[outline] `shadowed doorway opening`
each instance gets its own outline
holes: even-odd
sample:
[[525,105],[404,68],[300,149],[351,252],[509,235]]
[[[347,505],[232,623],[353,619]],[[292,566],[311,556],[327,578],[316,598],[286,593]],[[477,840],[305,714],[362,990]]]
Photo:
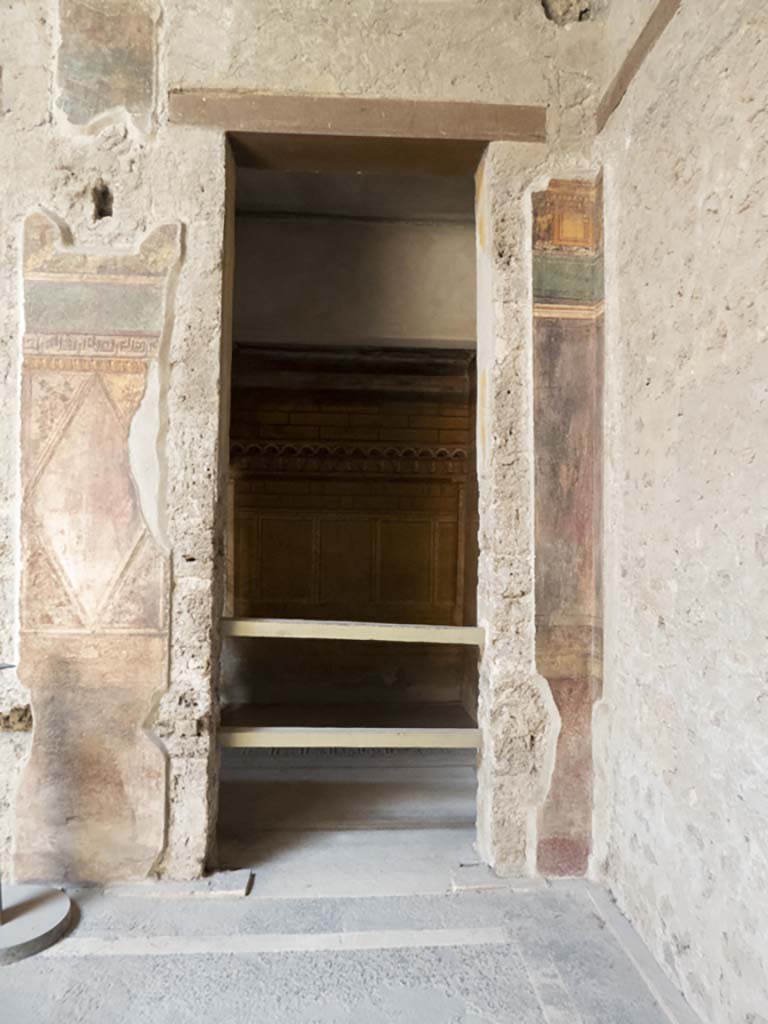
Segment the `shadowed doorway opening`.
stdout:
[[471,172],[433,174],[408,170],[280,170],[240,166],[237,171],[226,609],[222,697],[222,772],[218,846],[222,867],[289,860],[334,832],[409,829],[423,834],[425,865],[434,855],[434,841],[451,832],[456,862],[470,855],[474,826],[478,632],[476,628],[477,496],[475,445],[475,277],[474,182]]

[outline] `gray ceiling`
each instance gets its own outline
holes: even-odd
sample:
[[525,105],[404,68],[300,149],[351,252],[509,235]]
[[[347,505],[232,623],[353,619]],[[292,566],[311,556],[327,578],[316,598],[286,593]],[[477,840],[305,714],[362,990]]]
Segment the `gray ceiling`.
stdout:
[[472,222],[474,215],[474,180],[470,177],[422,175],[289,172],[240,167],[237,172],[236,206],[238,214],[298,215],[373,219]]

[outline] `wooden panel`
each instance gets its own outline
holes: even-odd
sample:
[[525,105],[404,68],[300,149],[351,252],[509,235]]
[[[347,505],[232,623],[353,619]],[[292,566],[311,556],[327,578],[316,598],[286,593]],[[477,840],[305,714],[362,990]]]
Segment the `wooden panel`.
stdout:
[[[459,624],[465,621],[463,582],[466,538],[466,481],[472,467],[471,355],[467,353],[292,351],[270,350],[243,361],[254,364],[260,387],[245,387],[239,361],[230,432],[237,546],[234,568],[235,612],[241,617]],[[263,375],[279,369],[291,385],[265,391]],[[328,387],[322,371],[332,370],[352,386],[352,393]],[[419,392],[426,378],[440,388],[434,397]],[[402,387],[404,370],[414,382],[417,392]]]
[[170,90],[168,98],[170,122],[218,127],[226,131],[298,135],[453,141],[458,140],[490,142],[495,140],[541,142],[546,141],[546,107],[464,102],[422,101],[391,99],[368,99],[340,96],[285,95],[212,89]]
[[338,727],[424,728],[432,727],[445,728],[475,727],[476,722],[458,702],[438,704],[380,704],[362,703],[324,704],[260,703],[229,705],[222,709],[222,725],[230,727],[284,726],[297,727],[309,726],[321,728]]
[[321,522],[319,530],[320,546],[318,587],[320,603],[332,603],[341,592],[349,602],[370,602],[373,583],[373,523],[368,520],[342,519]]
[[289,602],[310,603],[314,595],[313,583],[315,575],[313,562],[314,540],[314,521],[310,518],[297,519],[292,517],[268,516],[261,519],[261,535],[260,556],[258,562],[260,570],[260,600],[266,602]]
[[[458,528],[458,487],[453,486],[448,498],[425,497],[424,501],[437,506],[424,512],[396,511],[399,496],[394,498],[395,507],[390,513],[378,511],[387,499],[376,493],[371,498],[351,487],[345,503],[360,506],[342,514],[316,506],[329,496],[286,492],[266,496],[272,504],[266,509],[239,501],[235,520],[236,550],[234,609],[240,617],[305,617],[312,619],[348,619],[354,616],[370,621],[392,622],[405,621],[445,624],[462,621],[460,571],[464,532]],[[264,496],[245,494],[252,502]]]
[[404,604],[412,602],[429,603],[431,599],[431,564],[432,560],[431,525],[429,521],[412,522],[396,520],[380,522],[379,531],[379,596],[382,603],[393,603]]
[[222,702],[230,704],[267,703],[311,703],[384,702],[388,703],[461,702],[462,682],[467,674],[477,675],[476,651],[465,645],[378,642],[359,640],[353,643],[343,639],[306,639],[294,637],[259,637],[257,643],[248,637],[225,636],[222,651]]
[[459,543],[458,524],[453,522],[438,522],[436,526],[435,534],[436,552],[435,585],[436,589],[435,598],[439,604],[454,604],[457,600],[457,554]]
[[342,705],[338,706],[254,705],[225,708],[220,733],[222,745],[232,747],[316,747],[371,748],[391,747],[406,748],[476,748],[480,737],[475,722],[459,704],[438,705]]
[[[246,614],[248,609],[258,600],[259,573],[258,569],[259,535],[259,523],[257,519],[237,518],[233,507],[231,519],[234,555],[230,585],[232,590],[232,601],[235,614]],[[230,491],[234,503],[234,486]]]
[[324,372],[314,371],[303,374],[288,370],[277,371],[250,370],[246,362],[236,381],[238,387],[257,387],[261,389],[335,392],[345,391],[358,394],[364,391],[397,391],[404,396],[425,394],[439,396],[448,396],[457,402],[466,398],[467,388],[466,379],[443,376],[432,376],[422,373],[391,375],[377,379],[366,373],[335,372],[331,370]]
[[219,730],[222,746],[232,748],[274,748],[407,749],[475,749],[479,747],[479,728],[458,729],[418,728],[332,727],[325,728],[274,726],[249,728],[225,727]]

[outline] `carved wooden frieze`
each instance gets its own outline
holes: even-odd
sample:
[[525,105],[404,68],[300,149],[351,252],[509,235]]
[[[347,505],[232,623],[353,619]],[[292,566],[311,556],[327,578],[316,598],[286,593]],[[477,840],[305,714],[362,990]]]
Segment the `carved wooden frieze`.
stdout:
[[25,223],[24,254],[25,333],[22,372],[22,482],[21,677],[31,691],[35,725],[32,752],[21,782],[16,867],[18,876],[95,880],[146,875],[162,850],[165,822],[165,759],[144,730],[155,698],[167,681],[169,558],[159,538],[153,535],[142,502],[142,480],[131,463],[129,437],[134,417],[153,414],[142,408],[150,366],[161,356],[169,289],[180,257],[179,226],[166,224],[149,235],[136,254],[89,254],[64,244],[66,233],[48,216],[34,213]]
[[429,476],[457,478],[465,482],[469,469],[469,446],[428,447],[353,444],[349,445],[291,444],[266,442],[251,444],[235,443],[230,446],[230,466],[232,475],[245,477],[255,474],[283,474],[362,475]]

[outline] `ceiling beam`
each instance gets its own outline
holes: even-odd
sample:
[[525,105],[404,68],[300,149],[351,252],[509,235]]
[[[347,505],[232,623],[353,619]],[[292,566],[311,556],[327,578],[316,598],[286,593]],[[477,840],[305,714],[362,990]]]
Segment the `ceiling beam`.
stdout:
[[308,135],[425,140],[546,142],[546,110],[545,106],[389,99],[370,99],[342,96],[282,95],[245,91],[194,89],[190,90],[173,89],[168,93],[170,123],[217,127],[228,132],[250,132],[280,135]]
[[679,9],[683,0],[660,0],[628,53],[614,78],[606,90],[598,106],[596,117],[598,133],[602,131],[611,115],[619,105],[632,81],[663,32]]

